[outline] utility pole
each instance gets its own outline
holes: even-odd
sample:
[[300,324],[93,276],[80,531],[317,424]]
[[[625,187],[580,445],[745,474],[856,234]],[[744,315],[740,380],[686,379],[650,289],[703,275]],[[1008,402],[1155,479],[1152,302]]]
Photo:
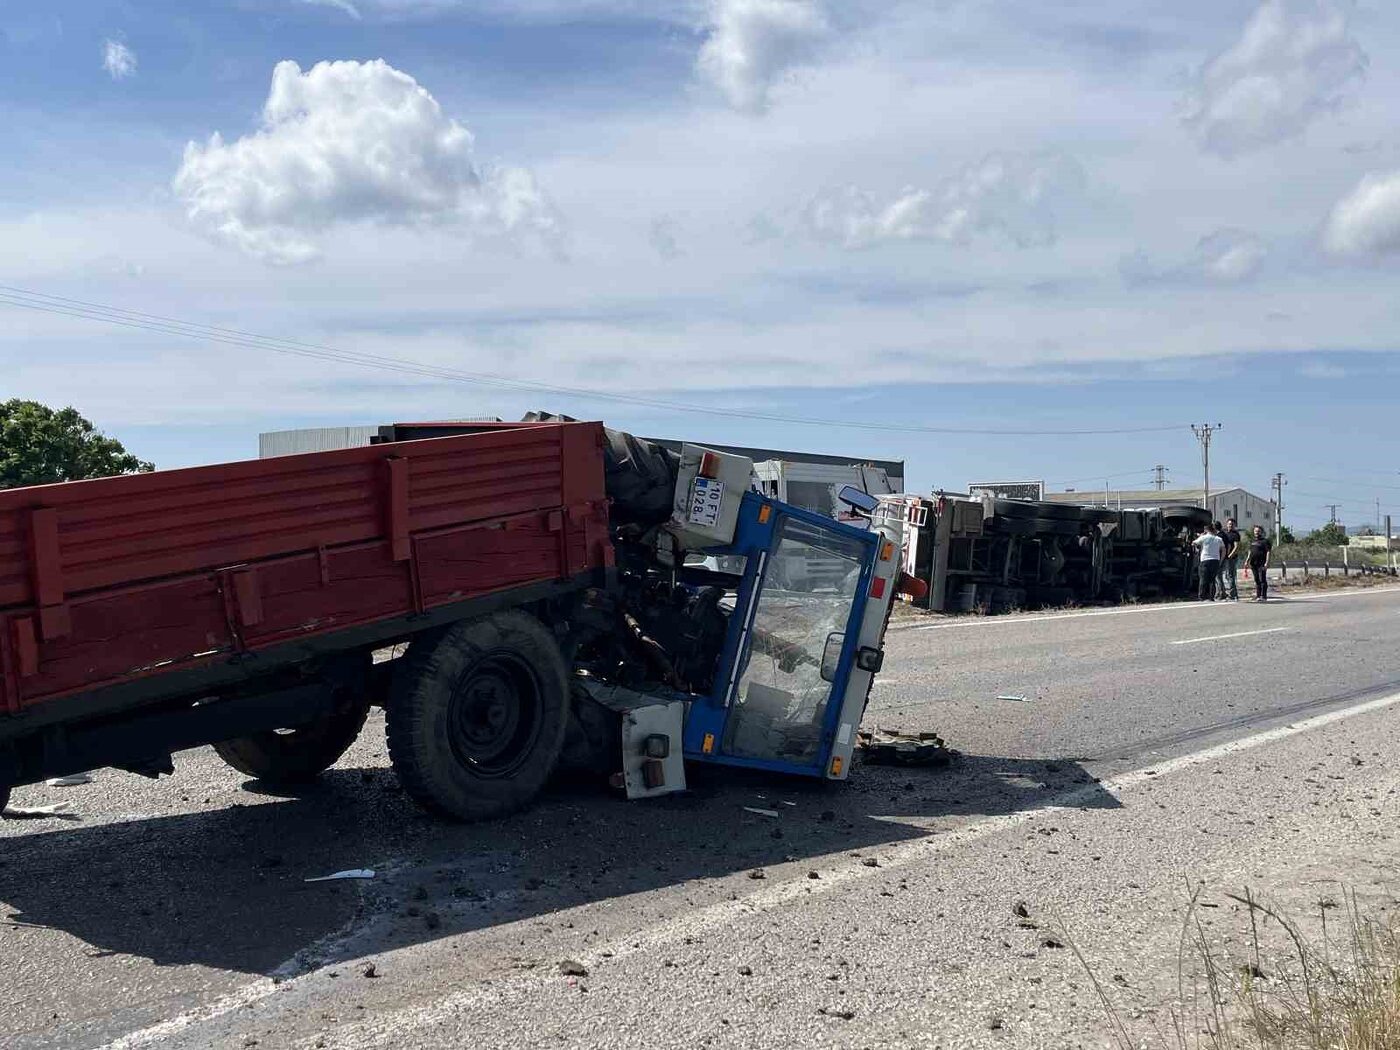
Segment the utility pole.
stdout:
[[1386,530],[1385,537],[1387,556],[1387,564],[1389,568],[1393,570],[1395,566],[1395,559],[1391,539],[1391,516],[1386,514],[1385,523]]
[[1286,482],[1282,472],[1277,472],[1271,480],[1271,488],[1274,494],[1276,511],[1275,530],[1274,540],[1277,545],[1282,542],[1282,530],[1283,526],[1282,515],[1283,505],[1282,490]]
[[1169,469],[1167,466],[1159,464],[1152,468],[1155,474],[1154,484],[1157,491],[1163,491],[1166,483],[1166,474]]
[[1210,465],[1209,452],[1211,440],[1214,431],[1221,428],[1222,424],[1193,424],[1192,429],[1201,445],[1204,471],[1204,499],[1203,503],[1208,511],[1210,508]]

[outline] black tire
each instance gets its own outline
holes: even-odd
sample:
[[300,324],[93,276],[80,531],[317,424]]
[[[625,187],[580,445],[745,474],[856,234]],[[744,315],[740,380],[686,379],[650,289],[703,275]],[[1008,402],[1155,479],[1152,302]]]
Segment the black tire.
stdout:
[[369,712],[368,669],[365,665],[362,678],[342,677],[338,683],[328,681],[328,687],[341,693],[339,706],[333,713],[312,723],[289,729],[262,732],[214,744],[214,751],[232,768],[252,778],[274,784],[292,784],[310,781],[335,764],[358,737]]
[[537,619],[518,610],[454,624],[442,635],[413,642],[400,667],[386,711],[386,729],[390,759],[407,793],[427,809],[454,819],[470,821],[498,818],[529,805],[554,772],[564,743],[570,712],[568,670],[555,638]]
[[[604,464],[606,493],[610,501],[610,521],[615,526],[632,524],[647,529],[663,523],[672,515],[674,494],[679,468],[679,455],[663,446],[611,428],[605,428]],[[573,417],[539,411],[525,413],[522,422],[574,421]]]

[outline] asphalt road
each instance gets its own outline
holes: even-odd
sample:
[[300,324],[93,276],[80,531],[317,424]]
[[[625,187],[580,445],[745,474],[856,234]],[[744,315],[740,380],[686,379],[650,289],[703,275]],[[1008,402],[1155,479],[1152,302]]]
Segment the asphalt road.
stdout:
[[[206,750],[177,757],[177,775],[156,783],[105,770],[88,786],[18,790],[15,805],[68,802],[80,820],[5,821],[0,827],[0,957],[5,975],[0,1045],[19,1047],[349,1047],[1106,1046],[1108,1023],[1072,941],[1132,1024],[1160,1023],[1175,986],[1175,955],[1186,885],[1200,880],[1224,940],[1239,912],[1223,892],[1245,887],[1305,906],[1338,880],[1382,906],[1396,859],[1397,777],[1388,760],[1400,735],[1400,587],[1296,596],[1278,603],[1152,606],[1040,616],[903,622],[893,633],[867,722],[942,733],[963,755],[948,769],[857,768],[850,784],[826,786],[731,774],[698,777],[690,794],[628,805],[589,783],[562,784],[530,812],[489,826],[446,826],[416,811],[387,770],[379,718],[335,770],[300,798],[260,794]],[[373,881],[306,883],[305,878],[355,866],[375,869]],[[777,820],[744,811],[744,805],[778,810]]]

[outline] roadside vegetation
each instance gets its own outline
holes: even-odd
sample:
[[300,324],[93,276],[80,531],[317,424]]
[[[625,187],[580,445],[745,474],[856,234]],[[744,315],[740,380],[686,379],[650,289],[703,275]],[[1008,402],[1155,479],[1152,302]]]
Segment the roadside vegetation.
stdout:
[[1321,898],[1306,926],[1250,892],[1224,895],[1237,906],[1238,923],[1229,939],[1203,918],[1203,909],[1219,906],[1203,900],[1199,887],[1190,896],[1178,947],[1177,994],[1165,1017],[1146,1026],[1126,1020],[1112,990],[1101,981],[1077,946],[1068,941],[1090,977],[1120,1050],[1159,1046],[1179,1050],[1395,1050],[1400,1047],[1400,924],[1392,917],[1365,911],[1354,895]]

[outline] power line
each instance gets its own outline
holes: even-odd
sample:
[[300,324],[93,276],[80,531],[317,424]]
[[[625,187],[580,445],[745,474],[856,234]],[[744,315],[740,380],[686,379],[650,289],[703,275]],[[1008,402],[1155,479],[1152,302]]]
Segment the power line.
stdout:
[[1090,481],[1098,482],[1108,479],[1142,475],[1148,473],[1147,469],[1139,468],[1139,469],[1115,473],[1099,474],[1072,479],[1068,479],[1060,481],[1048,482],[1047,485],[1056,486],[1075,484]]
[[739,410],[558,385],[452,368],[370,353],[264,335],[79,300],[0,284],[0,304],[9,306],[192,339],[443,380],[701,414],[798,425],[903,433],[955,434],[981,436],[1053,436],[1098,435],[1162,432],[1183,429],[1181,425],[1122,428],[998,429],[981,430],[960,426],[923,426],[795,416]]

